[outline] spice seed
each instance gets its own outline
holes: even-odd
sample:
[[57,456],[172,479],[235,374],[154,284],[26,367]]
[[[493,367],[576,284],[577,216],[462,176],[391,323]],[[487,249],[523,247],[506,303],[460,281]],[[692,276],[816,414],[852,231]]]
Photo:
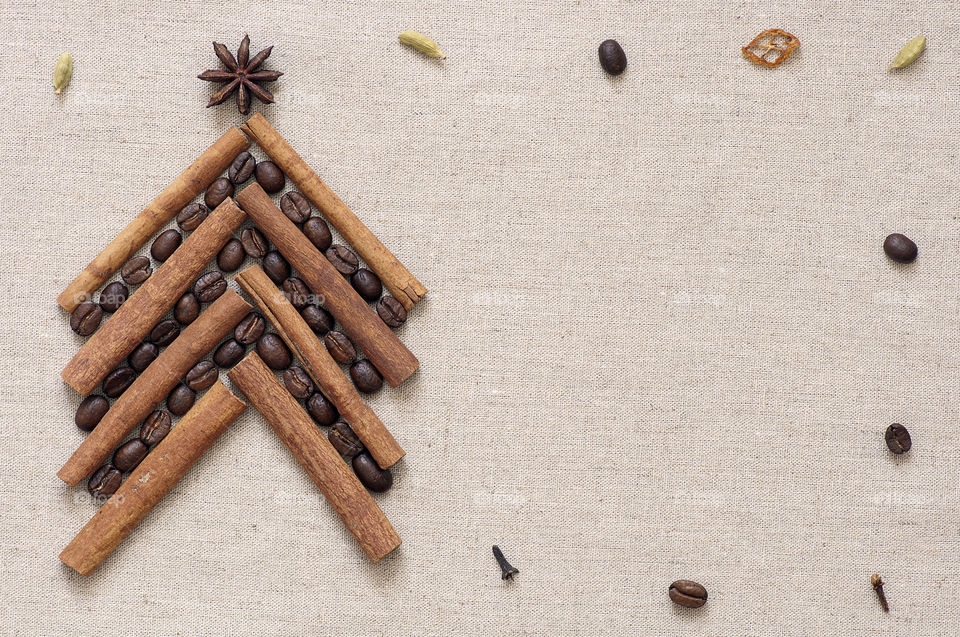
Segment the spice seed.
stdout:
[[440,49],[437,43],[432,39],[416,31],[408,30],[397,35],[402,44],[410,46],[423,53],[431,57],[445,59],[447,58]]
[[914,38],[901,49],[895,57],[888,70],[904,68],[917,60],[924,51],[926,47],[926,36],[919,36]]

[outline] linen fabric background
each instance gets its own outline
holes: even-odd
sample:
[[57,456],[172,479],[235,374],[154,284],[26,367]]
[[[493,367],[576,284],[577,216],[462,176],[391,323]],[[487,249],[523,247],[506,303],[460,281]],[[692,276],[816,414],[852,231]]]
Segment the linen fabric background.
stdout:
[[[3,337],[0,341],[0,589],[2,634],[647,635],[957,635],[960,631],[958,340],[960,273],[957,186],[960,122],[957,51],[960,5],[952,2],[677,0],[670,2],[127,2],[6,2],[1,10],[0,233]],[[307,476],[255,411],[250,408],[92,577],[79,577],[56,556],[96,510],[82,488],[68,489],[54,474],[85,436],[71,422],[80,398],[58,375],[81,345],[54,298],[126,224],[229,126],[244,122],[233,104],[203,108],[215,88],[194,76],[217,65],[212,39],[235,49],[246,32],[253,52],[277,45],[266,67],[283,71],[274,105],[254,104],[430,291],[398,334],[421,361],[421,370],[398,389],[385,389],[369,401],[408,452],[379,503],[405,542],[378,566],[371,566]],[[748,63],[738,51],[763,28],[794,32],[803,45],[774,71]],[[679,577],[700,581],[709,591],[708,605],[694,612],[671,604],[666,587]],[[898,230],[917,240],[921,256],[912,266],[894,265],[881,252],[882,239]],[[435,38],[449,58],[439,63],[397,43],[396,34],[412,27]],[[630,60],[625,74],[610,78],[598,67],[597,45],[617,38]],[[930,47],[917,64],[896,74],[885,69],[903,43],[926,33]],[[903,422],[913,434],[914,450],[896,458],[885,449],[882,432],[890,422]],[[75,56],[74,82],[58,98],[50,85],[54,62],[63,50]],[[490,550],[497,543],[522,574],[503,583]],[[892,610],[884,616],[869,583],[871,572],[882,573]]]

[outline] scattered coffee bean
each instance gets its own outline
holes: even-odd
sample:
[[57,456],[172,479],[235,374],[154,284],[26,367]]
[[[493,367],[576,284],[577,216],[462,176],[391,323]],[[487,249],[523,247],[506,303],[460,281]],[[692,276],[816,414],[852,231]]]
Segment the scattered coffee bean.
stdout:
[[128,472],[135,468],[143,459],[146,455],[148,451],[148,446],[137,437],[121,445],[115,452],[113,458],[113,464],[120,472]]
[[143,372],[157,357],[159,353],[159,347],[155,344],[151,342],[144,342],[137,346],[129,356],[128,361],[129,365],[137,372]]
[[140,427],[139,436],[140,440],[150,447],[158,443],[170,432],[172,420],[168,412],[161,410],[155,410],[144,420]]
[[224,177],[220,177],[212,182],[205,192],[204,199],[205,205],[211,210],[213,210],[229,197],[232,197],[234,193],[234,187],[231,181]]
[[220,269],[225,272],[232,272],[238,269],[243,263],[245,256],[245,251],[239,239],[233,238],[226,243],[217,256],[217,264]]
[[909,263],[915,260],[918,254],[918,247],[913,241],[904,235],[899,233],[895,233],[887,236],[883,244],[884,251],[889,258],[900,263]]
[[325,426],[329,426],[336,422],[339,417],[339,413],[337,409],[320,391],[317,391],[307,399],[306,404],[307,410],[313,419],[320,425]]
[[383,492],[387,490],[392,486],[393,478],[391,471],[388,469],[381,469],[376,463],[369,452],[365,451],[353,457],[352,464],[355,473],[365,487],[374,492]]
[[365,448],[350,426],[343,422],[338,422],[333,425],[328,433],[328,439],[333,447],[337,451],[344,457],[351,458],[363,452]]
[[348,248],[339,244],[335,244],[326,250],[325,255],[337,271],[346,276],[351,275],[357,271],[359,265],[359,261],[356,255]]
[[84,431],[92,431],[107,412],[110,406],[108,400],[103,396],[96,394],[91,394],[84,399],[79,405],[75,415],[75,423],[77,427]]
[[340,364],[349,364],[353,362],[356,357],[356,351],[353,345],[347,336],[341,332],[331,330],[324,336],[324,344],[332,357]]
[[200,315],[200,303],[196,296],[191,292],[186,292],[178,301],[174,310],[174,316],[177,321],[183,325],[187,325],[193,322]]
[[407,320],[407,311],[399,301],[390,295],[385,295],[376,303],[376,311],[385,324],[392,328],[400,327]]
[[151,342],[159,347],[165,347],[173,342],[179,336],[180,330],[180,324],[174,319],[165,319],[158,323],[151,331],[149,337]]
[[356,387],[360,392],[369,394],[379,391],[382,387],[383,383],[383,379],[379,372],[369,360],[362,359],[352,364],[349,371],[352,380]]
[[701,607],[706,603],[708,595],[706,589],[701,585],[695,582],[688,580],[679,580],[672,583],[669,588],[669,597],[675,603],[681,606],[689,608],[697,608]]
[[204,204],[198,203],[191,203],[184,207],[176,217],[176,221],[178,225],[182,230],[190,232],[196,229],[209,215],[210,211]]
[[300,309],[304,308],[308,303],[311,294],[309,289],[303,281],[296,277],[289,277],[283,281],[282,286],[284,294],[288,300],[295,308]]
[[270,160],[258,163],[255,168],[255,176],[256,180],[267,193],[272,194],[281,191],[285,184],[285,177],[281,170]]
[[292,361],[290,352],[283,340],[276,334],[271,332],[265,334],[258,339],[256,347],[257,352],[261,359],[273,370],[282,370],[290,366]]
[[213,271],[202,275],[196,282],[193,288],[193,292],[201,303],[208,303],[213,301],[220,297],[227,289],[228,285],[222,274],[218,271]]
[[217,365],[222,368],[229,368],[234,366],[243,358],[245,351],[244,346],[234,339],[229,339],[221,344],[216,350],[212,358]]
[[246,182],[253,174],[256,164],[255,158],[248,151],[242,151],[234,160],[228,170],[228,175],[231,182],[235,185],[239,185]]
[[501,569],[501,579],[503,580],[512,579],[515,575],[519,574],[519,570],[509,564],[499,546],[493,544],[492,551]]
[[332,245],[332,235],[326,222],[317,215],[306,220],[302,228],[303,233],[319,251],[324,252]]
[[262,259],[267,253],[269,249],[269,244],[262,232],[255,228],[246,228],[241,231],[240,240],[246,254],[252,258],[257,259]]
[[99,468],[90,478],[87,485],[88,491],[94,497],[105,499],[113,495],[122,483],[122,473],[118,470],[113,465],[108,463]]
[[161,263],[166,261],[182,243],[182,236],[179,231],[171,228],[161,233],[154,241],[151,247],[151,256],[156,260]]
[[137,285],[147,280],[153,272],[152,268],[150,258],[143,255],[134,257],[125,263],[121,269],[121,276],[124,282],[129,285]]
[[311,211],[311,206],[309,200],[303,195],[296,191],[289,191],[282,196],[280,200],[280,209],[292,222],[298,225],[303,223],[310,217]]
[[378,300],[382,293],[382,283],[375,273],[365,268],[360,268],[351,276],[351,283],[353,287],[362,298],[371,302]]
[[212,386],[219,379],[219,372],[217,367],[213,362],[206,360],[202,360],[189,370],[185,377],[185,383],[191,389],[197,392],[205,390]]
[[624,71],[627,64],[626,56],[624,51],[617,41],[609,39],[601,43],[598,50],[600,63],[603,69],[611,75],[619,75]]
[[72,330],[79,335],[84,336],[89,336],[95,332],[101,323],[103,316],[103,311],[99,304],[94,303],[90,301],[85,301],[77,306],[71,314],[70,321],[70,325]]
[[101,292],[99,299],[99,304],[102,310],[109,313],[116,312],[129,296],[129,291],[126,285],[118,281],[110,282]]
[[274,250],[267,253],[263,258],[261,264],[262,268],[269,278],[277,285],[281,285],[283,281],[289,277],[292,272],[288,263],[279,251]]
[[890,425],[886,430],[885,435],[885,442],[890,451],[896,454],[902,454],[910,450],[912,446],[912,439],[906,427],[898,423]]
[[138,374],[130,367],[126,366],[122,366],[115,369],[106,376],[102,382],[102,390],[105,395],[111,398],[115,398],[119,396],[133,383]]
[[301,310],[301,314],[308,325],[315,333],[322,336],[332,329],[335,323],[332,315],[323,308],[316,305],[310,304],[305,307]]
[[283,381],[290,394],[299,400],[307,399],[314,392],[314,385],[311,378],[302,368],[294,366],[287,369],[283,374]]
[[171,391],[166,400],[167,408],[171,414],[178,416],[182,416],[188,412],[195,402],[196,397],[196,393],[183,383],[179,384]]
[[257,312],[251,312],[237,325],[234,331],[234,338],[240,343],[244,345],[250,345],[256,342],[263,334],[265,330],[266,324],[262,315]]

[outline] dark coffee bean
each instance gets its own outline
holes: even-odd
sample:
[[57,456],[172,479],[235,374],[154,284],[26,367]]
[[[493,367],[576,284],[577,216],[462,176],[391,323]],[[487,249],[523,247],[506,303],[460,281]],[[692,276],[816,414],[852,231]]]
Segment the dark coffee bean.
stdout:
[[681,606],[689,608],[697,608],[701,607],[706,603],[708,595],[706,589],[701,585],[695,582],[688,580],[679,580],[672,583],[669,588],[669,597],[675,603]]
[[309,200],[303,195],[296,191],[291,191],[284,194],[280,200],[280,209],[292,222],[298,225],[303,223],[309,218],[311,213],[311,206]]
[[285,177],[281,170],[271,161],[267,160],[257,164],[255,168],[255,174],[256,180],[265,191],[270,194],[278,192],[283,189],[285,182]]
[[909,263],[915,260],[918,254],[918,249],[916,243],[904,235],[899,233],[895,233],[887,236],[883,244],[884,251],[889,258],[900,263]]
[[912,442],[911,437],[906,427],[901,424],[896,423],[891,425],[886,429],[885,436],[886,444],[890,451],[896,454],[902,454],[910,450],[912,446]]
[[263,258],[261,264],[262,268],[269,278],[278,286],[291,275],[291,271],[289,264],[279,252],[275,250],[266,254]]
[[180,330],[180,324],[174,319],[164,319],[152,329],[149,337],[151,342],[159,347],[165,347],[173,342],[179,336]]
[[306,404],[307,410],[313,419],[320,425],[325,426],[329,426],[336,422],[339,417],[339,413],[337,409],[321,392],[317,391],[308,398]]
[[237,364],[244,356],[245,347],[234,339],[231,339],[221,344],[214,353],[213,360],[220,368],[230,368]]
[[350,426],[343,422],[338,422],[333,425],[328,433],[328,439],[333,447],[343,456],[351,458],[363,452],[365,448]]
[[627,63],[626,55],[622,48],[617,41],[609,39],[602,42],[599,47],[598,51],[600,63],[603,69],[611,75],[619,75],[625,70]]
[[90,431],[94,429],[109,409],[109,402],[105,397],[95,394],[91,394],[84,399],[79,405],[75,415],[75,423],[77,427],[84,431]]
[[99,304],[94,303],[90,301],[85,301],[77,306],[71,314],[70,321],[71,329],[76,333],[82,336],[89,336],[95,332],[101,323],[103,316],[103,311]]
[[385,324],[392,328],[400,327],[407,320],[407,311],[399,301],[390,295],[385,295],[376,303],[376,311]]
[[169,432],[171,428],[171,417],[168,412],[161,410],[156,410],[151,413],[143,422],[140,427],[139,436],[140,440],[146,445],[151,446],[160,442]]
[[352,465],[355,473],[365,487],[374,492],[383,492],[389,489],[393,483],[393,479],[392,472],[388,469],[381,469],[376,463],[368,451],[364,451],[353,458]]
[[174,309],[174,316],[177,321],[184,325],[192,323],[200,315],[200,303],[196,296],[191,292],[187,292],[179,299]]
[[96,497],[106,499],[113,495],[122,483],[122,473],[113,465],[108,463],[99,468],[89,479],[87,487],[90,494]]
[[225,272],[233,272],[241,266],[245,257],[245,252],[241,243],[238,239],[233,238],[226,243],[217,256],[217,264],[220,269]]
[[302,228],[303,233],[319,251],[324,252],[332,245],[332,235],[326,222],[320,217],[314,216],[306,220]]
[[379,391],[382,387],[383,383],[383,379],[378,371],[368,359],[361,359],[350,366],[350,376],[359,392],[370,394]]
[[161,233],[154,241],[151,247],[151,256],[157,261],[162,263],[166,261],[182,243],[182,236],[179,231],[171,228]]
[[128,472],[135,468],[143,459],[146,455],[148,451],[148,446],[137,437],[121,445],[115,452],[113,458],[113,463],[116,468],[122,472]]
[[359,265],[359,261],[356,255],[348,248],[339,244],[335,244],[326,250],[325,255],[337,271],[346,276],[351,275],[357,271]]
[[219,379],[219,372],[217,367],[213,362],[206,360],[202,360],[189,370],[185,377],[186,385],[191,389],[198,392],[205,390],[212,386]]
[[335,323],[331,314],[324,309],[316,305],[310,304],[305,307],[301,310],[301,314],[308,325],[315,333],[322,336],[332,329]]
[[137,376],[137,374],[131,367],[121,366],[109,373],[102,382],[102,390],[105,395],[111,398],[115,398],[119,396],[133,383]]
[[329,331],[324,338],[324,344],[334,360],[341,364],[349,364],[353,362],[356,357],[356,350],[346,335],[338,331]]
[[351,276],[351,284],[360,296],[364,299],[371,302],[379,299],[382,293],[382,284],[378,276],[371,271],[364,268],[360,268]]
[[263,335],[266,325],[265,321],[261,314],[255,312],[251,312],[237,325],[234,331],[234,338],[240,343],[244,345],[250,345],[254,343]]
[[149,342],[144,342],[137,346],[130,355],[128,359],[129,366],[138,372],[143,372],[157,357],[159,353],[159,348],[156,344]]
[[256,159],[248,152],[243,150],[234,160],[229,168],[228,173],[230,181],[235,185],[239,185],[247,181],[252,175],[256,166]]
[[220,297],[227,289],[228,285],[222,274],[218,271],[213,271],[202,275],[196,282],[193,288],[193,292],[201,303],[208,303],[213,301]]
[[256,259],[262,259],[267,253],[269,249],[269,244],[262,232],[255,228],[246,228],[241,231],[240,240],[244,250],[249,257]]
[[213,210],[229,197],[232,197],[234,193],[234,187],[230,180],[224,177],[220,177],[212,182],[205,192],[204,199],[204,203],[209,209]]
[[272,370],[282,370],[290,366],[292,361],[290,352],[283,340],[276,333],[266,333],[257,342],[256,349],[259,356]]
[[314,392],[314,385],[309,375],[301,367],[289,367],[283,374],[283,381],[290,394],[299,400],[307,399]]
[[109,283],[101,292],[99,299],[99,304],[102,310],[109,313],[116,312],[129,296],[129,291],[126,285],[117,281]]
[[196,393],[183,383],[179,384],[171,391],[166,400],[167,408],[171,414],[178,416],[182,416],[188,412],[195,402],[196,397]]
[[176,221],[179,227],[185,231],[193,231],[206,219],[210,211],[204,204],[198,203],[191,203],[184,207],[176,217]]
[[132,258],[123,265],[121,269],[121,276],[124,282],[130,285],[136,285],[142,283],[148,279],[152,273],[152,268],[150,258],[143,255]]
[[290,303],[297,309],[302,309],[307,305],[311,295],[310,290],[302,280],[296,277],[289,277],[283,281],[282,286],[284,294]]

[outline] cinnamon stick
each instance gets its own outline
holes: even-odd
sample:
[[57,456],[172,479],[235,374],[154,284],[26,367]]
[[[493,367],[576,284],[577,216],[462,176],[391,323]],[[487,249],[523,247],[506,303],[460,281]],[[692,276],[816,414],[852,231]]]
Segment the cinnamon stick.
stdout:
[[275,205],[259,184],[254,183],[237,194],[237,202],[297,271],[305,282],[315,293],[324,297],[324,304],[389,383],[396,387],[413,373],[419,366],[417,359],[340,274],[306,237]]
[[262,115],[256,114],[241,127],[271,158],[299,189],[320,211],[363,258],[391,293],[407,310],[427,293],[426,289],[377,238],[307,164],[300,156]]
[[91,575],[122,541],[190,469],[227,428],[248,406],[218,380],[168,434],[146,457],[60,554],[61,561],[83,575]]
[[142,341],[161,317],[170,309],[216,255],[245,219],[246,215],[228,198],[214,210],[168,259],[113,315],[84,345],[62,371],[63,380],[81,394],[86,395]]
[[90,475],[107,460],[112,452],[141,421],[162,401],[193,366],[208,353],[251,311],[252,307],[236,292],[229,289],[213,303],[171,343],[123,393],[58,472],[58,476],[70,486],[75,486]]
[[379,507],[303,408],[286,390],[256,353],[251,353],[228,372],[228,376],[266,420],[315,483],[355,538],[371,562],[375,563],[400,545],[401,539]]
[[257,264],[236,275],[236,281],[265,315],[320,390],[336,407],[347,423],[351,426],[381,468],[389,468],[406,454],[370,407],[365,404],[354,387],[300,314]]
[[67,287],[58,297],[57,303],[70,313],[105,282],[158,231],[188,203],[207,188],[232,162],[238,154],[249,147],[249,141],[236,127],[232,127],[203,153],[112,240],[108,245]]

